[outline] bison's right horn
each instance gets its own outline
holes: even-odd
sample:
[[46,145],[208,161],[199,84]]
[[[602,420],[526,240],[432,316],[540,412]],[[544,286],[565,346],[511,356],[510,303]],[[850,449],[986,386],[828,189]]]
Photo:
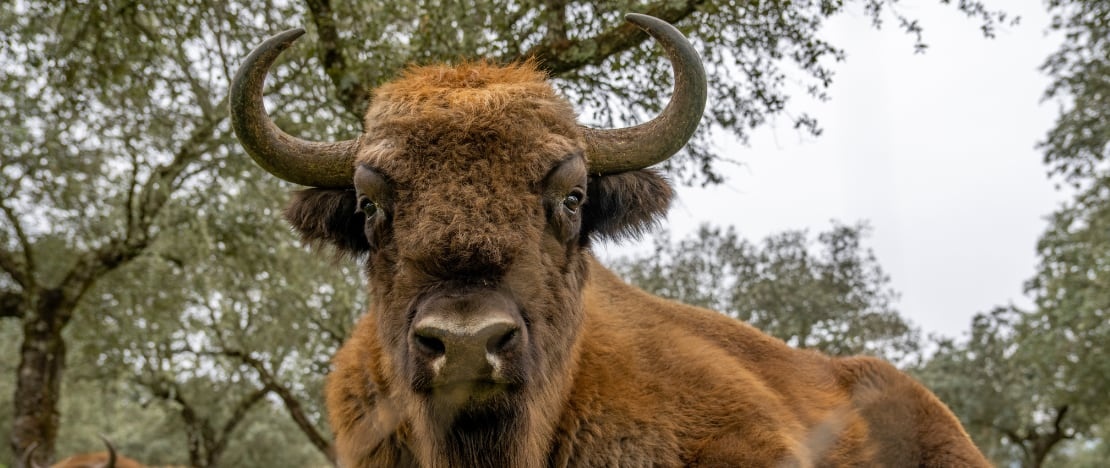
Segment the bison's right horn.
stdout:
[[589,128],[584,129],[590,173],[600,174],[616,173],[644,168],[667,159],[683,147],[692,135],[700,122],[707,98],[707,86],[706,75],[699,56],[693,46],[675,27],[660,19],[640,14],[628,14],[626,19],[643,29],[661,44],[672,64],[674,72],[674,90],[670,101],[662,113],[650,121],[633,127],[606,130]]
[[267,72],[280,53],[306,31],[296,28],[275,35],[265,41],[248,56],[233,79],[230,89],[230,111],[232,126],[242,145],[250,156],[264,169],[282,179],[302,185],[333,188],[351,186],[353,182],[355,149],[357,140],[349,140],[331,143],[306,141],[285,133],[272,122],[265,110],[263,100],[263,86]]

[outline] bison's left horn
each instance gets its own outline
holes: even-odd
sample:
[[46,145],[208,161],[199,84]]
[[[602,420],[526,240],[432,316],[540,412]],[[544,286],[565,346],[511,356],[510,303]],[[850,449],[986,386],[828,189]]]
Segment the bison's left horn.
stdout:
[[355,149],[357,140],[349,140],[338,142],[311,142],[289,135],[276,126],[266,113],[263,102],[263,86],[267,72],[279,54],[291,45],[293,41],[304,34],[304,29],[297,28],[280,33],[266,40],[247,57],[232,81],[230,91],[230,110],[232,126],[242,145],[250,156],[264,169],[282,179],[299,184],[316,187],[346,187],[353,183]]
[[657,18],[640,14],[628,14],[626,19],[643,29],[661,44],[672,64],[675,77],[674,91],[670,101],[661,114],[651,121],[632,127],[611,130],[583,129],[588,149],[590,173],[615,173],[644,168],[667,159],[684,146],[694,132],[701,118],[706,103],[707,89],[706,75],[699,56],[687,39],[673,26]]
[[35,452],[39,446],[39,442],[34,440],[27,448],[24,452],[21,458],[21,465],[25,468],[43,468],[43,466],[34,461],[33,457]]

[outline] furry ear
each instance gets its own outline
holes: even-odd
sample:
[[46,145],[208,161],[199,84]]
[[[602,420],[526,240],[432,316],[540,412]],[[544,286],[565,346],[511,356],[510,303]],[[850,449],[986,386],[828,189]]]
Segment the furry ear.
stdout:
[[590,177],[587,186],[587,202],[584,206],[583,227],[583,237],[597,236],[614,240],[620,240],[626,238],[638,238],[659,221],[667,212],[674,194],[669,182],[654,170],[644,169],[615,174]]
[[334,247],[340,255],[357,256],[369,250],[370,246],[365,233],[365,216],[360,212],[356,212],[356,193],[354,189],[325,189],[314,188],[294,192],[291,200],[284,213],[285,218],[301,236],[302,240],[315,248],[327,245]]

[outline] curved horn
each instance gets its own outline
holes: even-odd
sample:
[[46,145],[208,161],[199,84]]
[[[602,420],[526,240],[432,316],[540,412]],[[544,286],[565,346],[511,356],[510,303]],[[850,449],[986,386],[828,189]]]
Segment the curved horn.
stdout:
[[626,20],[642,28],[662,45],[672,65],[675,78],[674,91],[670,101],[661,114],[651,121],[628,128],[606,130],[587,128],[583,131],[588,149],[587,154],[591,173],[615,173],[644,168],[667,159],[684,146],[694,132],[701,118],[706,103],[707,91],[706,75],[699,56],[687,39],[673,26],[657,18],[640,14],[627,14]]
[[117,456],[116,451],[114,447],[110,442],[104,435],[100,434],[99,436],[102,440],[108,449],[108,459],[106,463],[103,468],[116,468]]
[[43,468],[43,466],[35,462],[33,458],[34,453],[40,445],[38,441],[33,441],[27,448],[24,452],[21,458],[20,464],[25,468]]
[[233,79],[230,89],[230,111],[232,126],[242,145],[257,164],[267,171],[282,179],[299,184],[316,187],[344,187],[352,185],[354,170],[354,158],[357,139],[331,143],[308,141],[286,134],[273,123],[266,112],[263,101],[263,86],[267,72],[280,53],[306,31],[296,28],[275,35],[266,40],[247,57]]

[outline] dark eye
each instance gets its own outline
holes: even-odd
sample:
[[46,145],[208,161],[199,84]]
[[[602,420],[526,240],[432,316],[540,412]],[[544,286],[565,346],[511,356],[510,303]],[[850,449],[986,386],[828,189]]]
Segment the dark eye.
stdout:
[[565,196],[563,203],[564,207],[571,213],[575,213],[581,205],[583,201],[583,194],[580,190],[576,189],[571,192]]
[[362,198],[359,202],[359,208],[368,219],[376,213],[378,208],[376,203],[368,198]]

